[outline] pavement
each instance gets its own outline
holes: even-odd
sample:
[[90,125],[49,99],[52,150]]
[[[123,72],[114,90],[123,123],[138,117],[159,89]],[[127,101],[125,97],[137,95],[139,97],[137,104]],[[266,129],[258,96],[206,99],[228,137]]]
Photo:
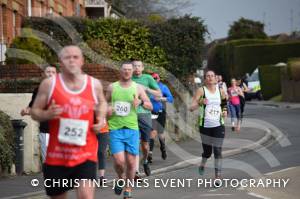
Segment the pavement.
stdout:
[[251,105],[266,106],[280,108],[292,108],[290,109],[300,108],[300,103],[286,102],[281,102],[265,101],[259,101],[254,100],[250,101],[247,101],[246,103]]
[[[201,159],[200,157],[202,152],[200,137],[199,135],[195,135],[195,137],[179,142],[172,142],[167,145],[168,156],[167,160],[162,160],[159,148],[156,146],[153,153],[153,162],[151,165],[152,174],[155,175],[176,170],[181,168],[185,168],[192,165],[198,165]],[[253,128],[243,127],[240,133],[233,132],[228,128],[226,128],[226,138],[224,142],[223,153],[224,158],[230,156],[231,156],[260,148],[271,141],[274,137],[271,132]],[[28,175],[7,177],[0,179],[0,199],[7,198],[46,198],[43,186],[42,173]],[[109,181],[116,178],[116,175],[112,165],[112,157],[107,157],[107,163],[106,176]],[[237,140],[239,142],[242,140],[247,141],[245,145],[236,144]],[[96,197],[100,195],[101,189],[96,189]],[[31,186],[34,180],[35,184],[38,180],[39,185],[35,186]],[[71,191],[71,196],[76,194],[72,191]],[[142,168],[140,168],[141,172]]]

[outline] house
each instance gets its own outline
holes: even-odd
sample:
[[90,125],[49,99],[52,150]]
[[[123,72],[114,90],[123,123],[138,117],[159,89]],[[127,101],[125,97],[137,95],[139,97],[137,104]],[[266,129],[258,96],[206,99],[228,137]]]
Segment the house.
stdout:
[[119,9],[109,0],[85,0],[85,2],[86,16],[90,18],[101,18],[106,17],[119,18],[124,17],[124,12]]
[[0,63],[3,63],[5,59],[5,52],[7,48],[11,43],[16,36],[20,35],[21,23],[23,18],[32,16],[39,17],[60,15],[63,16],[85,16],[85,11],[84,0],[0,0]]

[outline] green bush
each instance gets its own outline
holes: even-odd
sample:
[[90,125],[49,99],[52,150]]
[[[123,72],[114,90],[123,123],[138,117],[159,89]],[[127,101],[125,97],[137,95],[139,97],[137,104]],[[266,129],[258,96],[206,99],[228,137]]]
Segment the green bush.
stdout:
[[[229,81],[231,77],[235,77],[240,76],[246,73],[246,72],[251,73],[252,73],[257,66],[256,64],[254,69],[252,66],[251,68],[247,68],[247,66],[240,66],[236,65],[235,60],[236,55],[235,54],[235,49],[240,46],[246,45],[263,44],[271,44],[276,42],[274,40],[254,39],[241,39],[239,40],[234,40],[222,43],[223,44],[217,44],[215,47],[214,53],[215,54],[211,55],[211,60],[209,60],[208,67],[214,70],[219,74],[223,75],[224,79],[227,81]],[[239,68],[245,69],[245,73],[239,71]]]
[[242,76],[246,73],[251,73],[260,65],[276,64],[279,62],[287,62],[289,58],[294,57],[300,56],[300,42],[296,42],[278,43],[272,40],[237,40],[233,41],[227,42],[217,45],[214,56],[216,61],[214,62],[215,66],[208,66],[224,76],[227,81],[232,77]]
[[167,57],[168,63],[165,68],[174,75],[181,79],[187,77],[191,73],[193,73],[202,66],[202,56],[204,44],[204,38],[207,33],[207,28],[204,24],[203,20],[197,17],[184,16],[184,17],[168,19],[167,21],[163,21],[160,23],[155,22],[151,24],[147,24],[151,31],[151,41],[152,45],[161,47],[166,53]]
[[[6,63],[11,64],[15,63],[18,64],[44,64],[49,62],[47,61],[50,61],[52,56],[51,53],[44,44],[40,41],[36,35],[34,35],[30,29],[27,29],[23,31],[20,37],[16,37],[13,41],[10,47],[7,51],[6,54],[7,60],[6,58]],[[22,52],[18,51],[21,50],[27,53],[31,53],[34,55],[29,54],[27,55]],[[17,49],[16,51],[13,49]]]
[[49,36],[52,40],[57,42],[62,46],[73,44],[76,44],[81,41],[75,39],[81,39],[82,37],[82,33],[86,32],[86,27],[84,21],[87,19],[76,17],[46,17],[48,18],[42,17],[44,18],[38,17],[29,17],[24,19],[22,26],[22,28],[30,28],[36,31],[41,32]]
[[0,110],[0,163],[1,171],[4,172],[9,172],[13,163],[14,163],[14,158],[15,156],[14,151],[15,147],[14,142],[15,135],[9,116]]
[[141,59],[145,62],[159,66],[165,66],[167,62],[165,53],[160,47],[156,46],[152,46],[150,42],[150,33],[148,28],[147,28],[138,21],[125,19],[121,19],[103,18],[105,19],[90,20],[86,20],[85,22],[87,30],[83,34],[84,40],[90,40],[99,39],[104,41],[108,43],[112,48],[112,54],[111,56],[113,60],[118,61],[127,60],[135,58]]
[[272,65],[262,65],[260,66],[259,67],[259,76],[262,94],[264,99],[267,100],[271,98],[280,94],[281,94],[281,68],[283,67],[280,67]]
[[[100,39],[91,39],[86,41],[87,45],[97,54],[88,54],[91,52],[87,52],[86,57],[86,61],[89,63],[97,63],[97,56],[99,54],[105,56],[107,58],[111,58],[112,51],[112,47],[105,41]],[[94,57],[95,55],[96,57]]]
[[234,52],[234,63],[236,67],[235,69],[235,73],[240,74],[244,74],[247,72],[252,72],[259,65],[272,64],[276,64],[280,62],[287,62],[289,58],[296,57],[300,56],[300,42],[290,42],[286,43],[260,44],[249,45],[237,46]]

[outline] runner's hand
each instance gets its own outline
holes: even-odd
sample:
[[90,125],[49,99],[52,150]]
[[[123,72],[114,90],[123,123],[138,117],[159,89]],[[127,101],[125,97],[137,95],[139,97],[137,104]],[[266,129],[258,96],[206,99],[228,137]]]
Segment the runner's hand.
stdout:
[[108,106],[107,111],[107,115],[108,117],[112,116],[112,115],[114,111],[113,107],[112,106]]
[[225,119],[227,116],[227,111],[223,110],[225,111],[222,111],[222,115]]
[[203,97],[200,101],[199,99],[199,105],[207,105],[208,103],[208,99],[204,98]]
[[99,131],[104,127],[105,127],[106,122],[105,119],[96,119],[96,123],[97,122],[95,125],[94,123],[92,127],[93,131],[97,134],[101,132]]
[[138,98],[135,94],[134,96],[133,105],[136,109],[141,103],[141,100],[139,99]]
[[20,113],[21,116],[30,115],[30,109],[31,108],[27,107],[23,109],[22,109]]
[[62,114],[63,110],[61,106],[54,103],[56,102],[53,100],[52,101],[46,112],[49,120],[51,119],[55,119],[60,118],[58,117]]

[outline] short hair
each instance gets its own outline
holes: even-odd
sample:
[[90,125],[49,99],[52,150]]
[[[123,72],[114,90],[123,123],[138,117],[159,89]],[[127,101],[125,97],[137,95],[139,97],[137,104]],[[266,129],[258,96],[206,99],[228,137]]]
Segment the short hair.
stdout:
[[66,49],[72,47],[77,48],[80,52],[80,53],[83,58],[83,54],[82,51],[79,46],[75,45],[68,45],[64,47],[59,51],[58,56],[60,60],[64,54]]
[[45,71],[48,67],[52,67],[56,69],[57,71],[57,66],[48,64],[47,64],[43,66],[42,65],[42,70]]
[[142,60],[140,59],[132,59],[131,63],[132,61],[132,63],[136,61],[137,62],[141,62],[143,67],[144,65],[144,64]]
[[123,65],[128,64],[132,65],[133,67],[133,65],[132,61],[131,61],[125,60],[127,61],[123,61],[120,66],[121,69],[123,66]]
[[204,73],[204,76],[205,78],[208,72],[212,72],[216,75],[215,71],[211,69],[207,69]]

